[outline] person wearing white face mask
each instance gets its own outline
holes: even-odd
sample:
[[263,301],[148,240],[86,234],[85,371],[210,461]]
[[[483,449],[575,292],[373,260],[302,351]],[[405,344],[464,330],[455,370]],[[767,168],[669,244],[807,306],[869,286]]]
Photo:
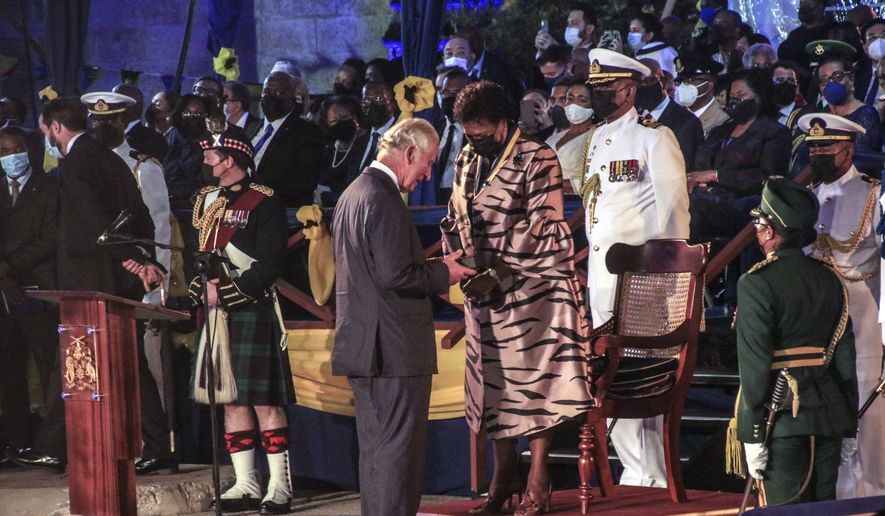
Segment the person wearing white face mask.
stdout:
[[630,23],[627,39],[627,44],[637,60],[646,58],[656,60],[664,71],[675,77],[677,73],[675,62],[678,56],[677,51],[663,40],[663,28],[657,17],[646,13],[638,13]]
[[570,124],[568,128],[554,133],[546,140],[547,145],[554,149],[559,159],[564,179],[570,185],[581,178],[583,162],[583,154],[587,133],[593,125],[591,102],[589,89],[583,80],[575,79],[569,83],[565,110],[566,116]]
[[[570,3],[566,23],[566,28],[563,33],[563,40],[572,47],[572,63],[574,77],[585,77],[588,71],[590,62],[587,57],[589,50],[595,47],[599,39],[598,18],[591,2],[578,1]],[[535,46],[538,51],[536,57],[540,57],[542,52],[552,45],[557,44],[557,40],[551,35],[547,29],[542,28],[535,37]]]
[[855,97],[869,105],[875,105],[878,98],[883,92],[878,80],[878,65],[885,55],[885,19],[878,18],[865,23],[861,30],[863,41],[863,47],[870,60],[870,69],[856,69],[855,74]]
[[472,69],[475,59],[475,55],[471,48],[467,38],[452,37],[446,44],[443,52],[444,64],[449,67],[460,67],[466,72]]
[[717,102],[714,94],[715,88],[715,78],[722,69],[722,65],[711,60],[696,61],[698,60],[684,59],[683,64],[683,69],[677,79],[677,83],[675,99],[678,103],[687,108],[700,119],[705,139],[710,131],[728,121],[729,117]]
[[[30,422],[30,402],[39,402],[46,410],[43,426],[64,433],[64,413],[59,411],[61,399],[51,387],[53,372],[57,374],[58,339],[56,331],[58,323],[58,309],[47,306],[35,311],[32,304],[25,302],[23,287],[57,290],[55,265],[58,192],[57,179],[30,165],[28,159],[28,134],[21,128],[12,126],[0,129],[0,167],[5,175],[0,190],[0,231],[4,236],[0,248],[0,291],[5,302],[0,309],[5,313],[0,320],[0,350],[5,362],[4,374],[0,376],[0,405],[6,422],[4,436],[10,448],[17,451],[31,443],[35,433]],[[27,364],[29,355],[33,358],[43,392],[47,393],[44,400],[28,398]]]

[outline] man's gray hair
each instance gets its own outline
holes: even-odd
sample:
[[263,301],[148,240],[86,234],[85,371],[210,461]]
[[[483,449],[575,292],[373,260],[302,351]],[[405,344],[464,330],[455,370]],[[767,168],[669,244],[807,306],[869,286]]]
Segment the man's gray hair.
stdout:
[[439,139],[435,129],[428,121],[417,118],[412,118],[401,121],[389,129],[379,141],[379,155],[382,151],[389,152],[397,150],[403,150],[410,146],[415,146],[423,152],[430,150],[433,146],[438,144]]
[[777,54],[771,45],[764,43],[757,43],[750,46],[744,54],[742,59],[744,67],[748,69],[752,67],[752,58],[757,55],[762,54],[767,56],[772,68],[776,65],[778,59]]

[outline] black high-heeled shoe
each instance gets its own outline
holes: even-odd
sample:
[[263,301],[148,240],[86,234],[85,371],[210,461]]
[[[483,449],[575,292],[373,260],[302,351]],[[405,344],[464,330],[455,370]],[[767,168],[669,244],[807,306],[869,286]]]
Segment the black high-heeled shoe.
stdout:
[[513,508],[513,497],[516,496],[518,500],[517,504],[522,504],[522,498],[523,486],[518,485],[516,486],[509,486],[504,488],[489,492],[485,500],[480,504],[470,509],[468,513],[474,515],[487,515],[500,514],[502,509],[509,510]]
[[514,516],[538,516],[550,512],[550,501],[552,497],[552,482],[547,489],[546,496],[543,500],[539,500],[537,495],[534,495],[530,490],[526,490],[522,501],[517,509],[514,513]]

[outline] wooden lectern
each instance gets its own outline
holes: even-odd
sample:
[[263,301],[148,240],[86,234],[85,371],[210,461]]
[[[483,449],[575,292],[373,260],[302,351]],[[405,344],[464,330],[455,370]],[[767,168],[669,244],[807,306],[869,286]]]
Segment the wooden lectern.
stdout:
[[149,305],[98,292],[80,291],[38,291],[28,293],[32,297],[61,305],[59,326],[62,397],[65,401],[70,514],[91,515],[136,515],[136,483],[134,459],[141,455],[141,432],[136,319],[172,320],[189,318],[190,314]]

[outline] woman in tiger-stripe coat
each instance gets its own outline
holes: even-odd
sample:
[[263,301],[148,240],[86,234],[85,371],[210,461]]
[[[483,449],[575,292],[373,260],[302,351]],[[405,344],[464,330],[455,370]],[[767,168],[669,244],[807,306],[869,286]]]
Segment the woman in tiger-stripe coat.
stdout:
[[498,85],[484,81],[467,86],[456,99],[455,114],[469,141],[459,156],[448,214],[441,224],[445,254],[460,250],[475,261],[477,273],[493,267],[499,283],[490,293],[465,300],[467,348],[465,407],[467,421],[474,432],[483,425],[494,444],[495,468],[487,500],[471,512],[475,514],[494,514],[522,488],[517,472],[516,437],[529,436],[532,459],[525,499],[516,514],[541,514],[549,496],[550,482],[547,463],[552,427],[587,410],[592,406],[586,366],[588,332],[582,295],[575,273],[572,234],[563,219],[562,173],[555,152],[546,145],[524,135],[508,117],[507,97]]

